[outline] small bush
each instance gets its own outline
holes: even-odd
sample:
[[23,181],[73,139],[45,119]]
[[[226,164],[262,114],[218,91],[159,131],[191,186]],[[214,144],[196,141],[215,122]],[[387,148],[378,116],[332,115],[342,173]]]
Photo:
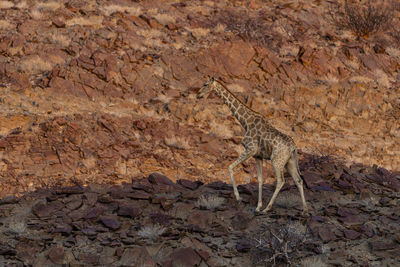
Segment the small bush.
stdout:
[[288,209],[291,209],[298,205],[301,201],[300,196],[289,192],[282,192],[282,194],[279,194],[275,202],[277,206]]
[[339,27],[347,29],[352,31],[356,36],[360,37],[367,36],[371,34],[387,27],[392,17],[392,4],[386,4],[381,2],[376,4],[369,0],[364,5],[354,4],[350,4],[347,0],[344,5],[338,5],[330,10],[330,16],[335,24]]
[[196,204],[197,207],[203,209],[214,210],[224,204],[225,200],[225,199],[214,195],[211,195],[207,196],[200,196]]
[[299,253],[305,246],[308,240],[307,237],[307,227],[298,222],[292,223],[289,223],[283,226],[279,225],[274,226],[268,225],[263,225],[253,239],[252,247],[250,251],[252,256],[252,260],[255,265],[264,264],[267,266],[274,266],[277,264],[283,263],[291,266],[293,260],[299,257]]
[[149,239],[153,241],[159,238],[166,230],[166,228],[155,224],[156,225],[151,225],[142,227],[138,232],[138,236],[145,239]]
[[249,41],[253,41],[261,46],[265,46],[271,43],[274,38],[269,34],[271,30],[270,24],[266,21],[266,15],[262,12],[260,12],[256,15],[250,15],[244,12],[239,12],[227,11],[222,14],[219,23],[226,25],[225,29],[230,31],[234,34],[240,37],[245,40]]

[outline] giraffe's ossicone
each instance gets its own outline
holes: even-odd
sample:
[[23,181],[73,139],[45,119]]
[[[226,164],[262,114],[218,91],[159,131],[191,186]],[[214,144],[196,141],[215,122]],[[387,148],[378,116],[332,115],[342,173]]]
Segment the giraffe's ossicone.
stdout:
[[257,164],[257,174],[259,185],[258,205],[255,211],[259,212],[262,206],[262,186],[263,182],[262,173],[262,166],[263,160],[270,160],[277,180],[276,188],[270,201],[267,206],[262,212],[264,213],[270,210],[279,192],[285,183],[284,176],[284,171],[287,170],[292,177],[300,193],[303,206],[303,213],[307,214],[308,210],[304,195],[303,184],[299,171],[296,146],[292,138],[282,133],[269,124],[266,118],[248,107],[244,104],[218,80],[212,78],[205,83],[199,91],[197,95],[199,99],[214,90],[218,96],[220,96],[244,129],[245,133],[242,139],[242,144],[245,150],[236,161],[231,164],[228,168],[232,182],[234,193],[237,200],[241,199],[239,195],[233,173],[233,169],[238,165],[251,157],[255,157]]

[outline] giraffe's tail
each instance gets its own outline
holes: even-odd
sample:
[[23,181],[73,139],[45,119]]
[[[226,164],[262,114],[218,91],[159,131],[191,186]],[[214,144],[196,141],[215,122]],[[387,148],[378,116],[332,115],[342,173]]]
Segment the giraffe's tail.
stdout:
[[299,167],[297,153],[297,149],[294,149],[292,152],[292,154],[295,160],[296,164],[297,171],[299,175],[303,181],[303,185],[304,183],[306,187],[308,189],[310,189],[306,182],[304,178],[301,174]]

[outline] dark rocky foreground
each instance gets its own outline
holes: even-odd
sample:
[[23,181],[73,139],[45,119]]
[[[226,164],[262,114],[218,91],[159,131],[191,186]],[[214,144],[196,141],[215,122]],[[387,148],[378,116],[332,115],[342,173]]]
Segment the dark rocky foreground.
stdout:
[[[399,200],[400,178],[399,173],[391,173],[382,168],[353,165],[348,167],[327,157],[306,156],[300,166],[307,185],[306,197],[311,209],[311,216],[307,218],[301,216],[301,205],[297,190],[290,179],[282,190],[272,211],[266,215],[254,216],[257,194],[257,184],[247,184],[239,187],[244,201],[238,205],[234,199],[231,186],[221,182],[206,183],[178,180],[176,184],[165,176],[155,173],[141,179],[132,179],[132,183],[112,186],[102,185],[76,186],[38,190],[18,198],[10,196],[0,200],[0,266],[230,266],[270,266],[274,263],[308,266],[400,266],[400,211]],[[264,185],[264,207],[271,196],[274,187],[270,185]]]

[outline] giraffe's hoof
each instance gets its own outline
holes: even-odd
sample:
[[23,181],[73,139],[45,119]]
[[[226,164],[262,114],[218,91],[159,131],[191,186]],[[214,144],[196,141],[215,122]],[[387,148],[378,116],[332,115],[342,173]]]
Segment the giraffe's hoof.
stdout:
[[269,209],[265,209],[260,213],[265,214],[269,211]]
[[311,214],[310,213],[307,209],[302,211],[302,216],[305,217],[310,217]]
[[241,202],[243,200],[242,197],[238,196],[236,196],[236,200],[239,202]]

